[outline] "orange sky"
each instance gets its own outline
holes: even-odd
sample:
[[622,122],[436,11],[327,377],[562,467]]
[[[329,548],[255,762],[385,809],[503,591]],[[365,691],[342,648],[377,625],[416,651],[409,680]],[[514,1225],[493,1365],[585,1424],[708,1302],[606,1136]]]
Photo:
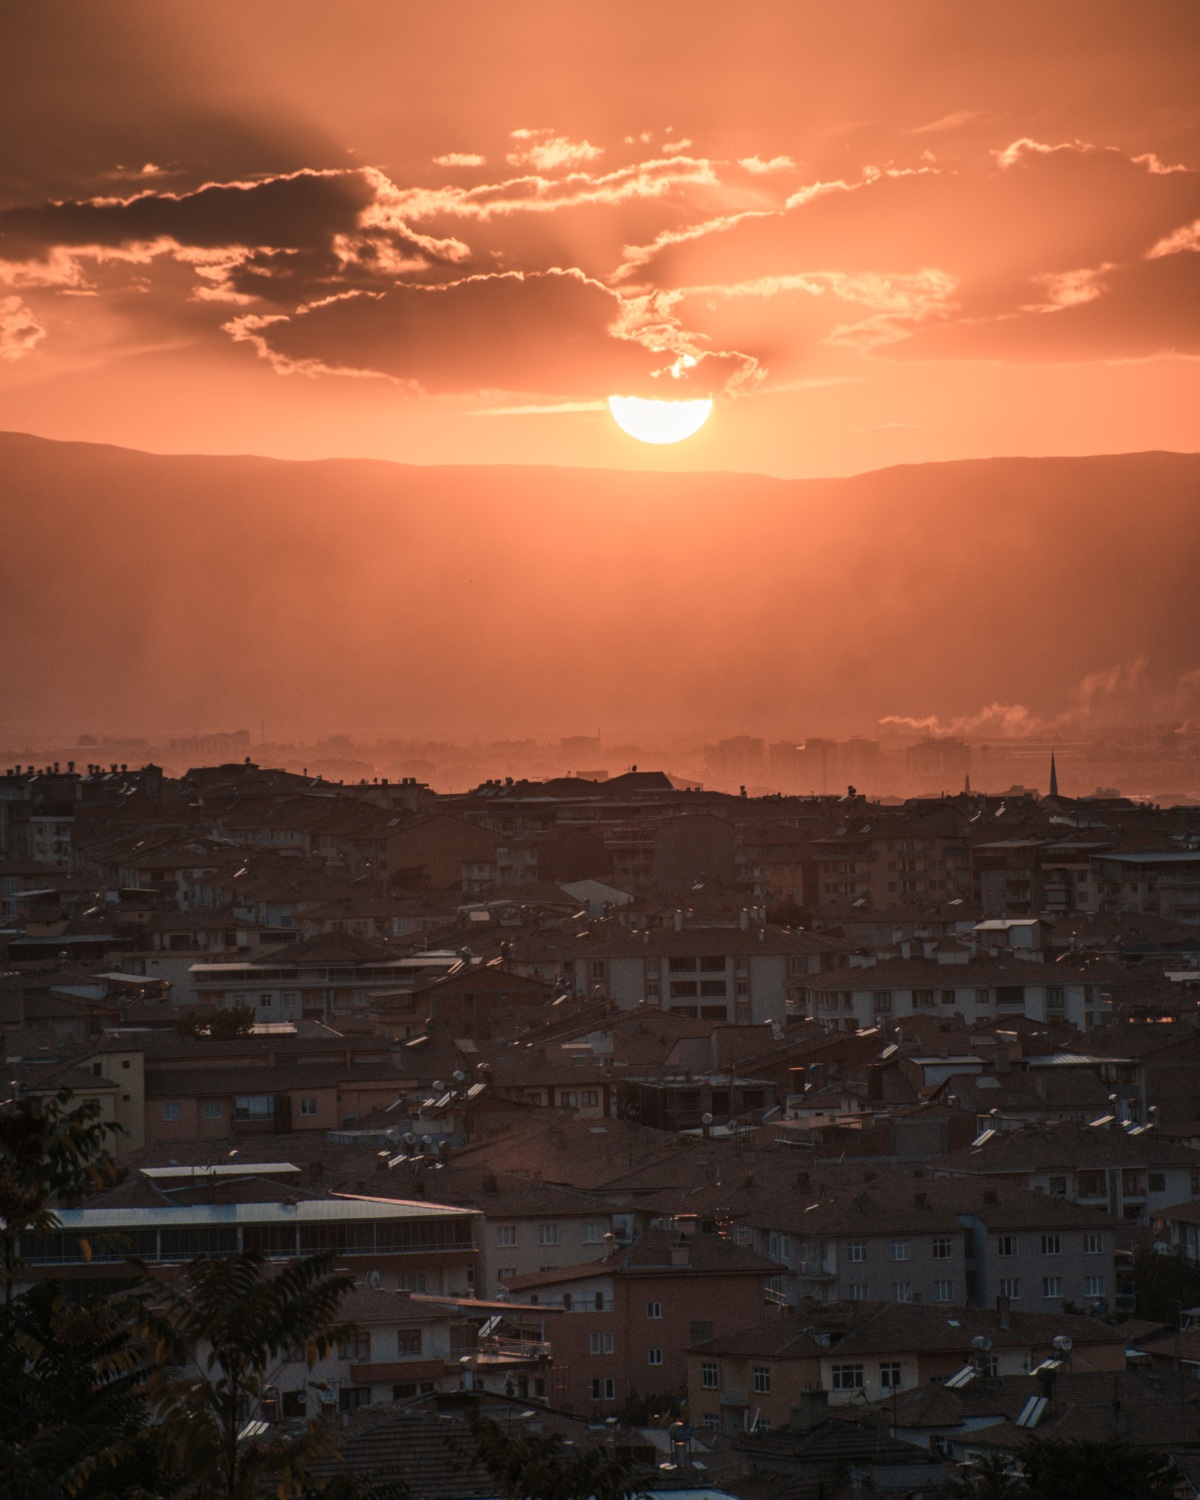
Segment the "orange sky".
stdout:
[[[1200,9],[1192,1],[971,5],[955,0],[742,4],[583,0],[417,7],[388,0],[106,0],[5,7],[0,32],[0,427],[170,452],[251,452],[288,457],[371,456],[421,463],[508,462],[842,474],[897,463],[1016,453],[1052,454],[1200,448]],[[709,425],[680,447],[653,450],[619,433],[601,404],[610,393],[717,397]]]

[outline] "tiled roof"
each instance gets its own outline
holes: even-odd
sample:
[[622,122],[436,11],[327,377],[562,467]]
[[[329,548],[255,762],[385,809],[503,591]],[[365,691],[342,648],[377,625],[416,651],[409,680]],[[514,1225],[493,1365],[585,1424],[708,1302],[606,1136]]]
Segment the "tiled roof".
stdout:
[[1026,1174],[1050,1169],[1076,1170],[1125,1165],[1200,1165],[1200,1153],[1149,1131],[1134,1136],[1117,1126],[1095,1127],[1071,1121],[1055,1121],[1026,1125],[1014,1130],[999,1131],[983,1145],[951,1153],[930,1164],[930,1171]]

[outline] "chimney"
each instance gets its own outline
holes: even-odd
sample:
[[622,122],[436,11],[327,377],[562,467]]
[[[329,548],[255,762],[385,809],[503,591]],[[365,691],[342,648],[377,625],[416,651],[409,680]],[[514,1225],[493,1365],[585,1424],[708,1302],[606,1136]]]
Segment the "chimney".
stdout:
[[800,1405],[791,1408],[791,1425],[802,1431],[808,1431],[824,1422],[828,1417],[828,1392],[818,1388],[802,1390]]
[[671,1250],[671,1266],[676,1267],[689,1267],[691,1263],[691,1248],[688,1243],[672,1245]]

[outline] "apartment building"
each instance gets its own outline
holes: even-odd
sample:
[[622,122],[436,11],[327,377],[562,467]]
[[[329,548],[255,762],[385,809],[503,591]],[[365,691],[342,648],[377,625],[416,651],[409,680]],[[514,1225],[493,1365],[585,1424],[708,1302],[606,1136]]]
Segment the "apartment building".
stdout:
[[676,1391],[685,1385],[688,1346],[756,1321],[762,1314],[765,1279],[772,1267],[760,1255],[714,1237],[681,1235],[675,1231],[651,1230],[609,1252],[605,1259],[514,1278],[508,1289],[527,1304],[549,1304],[567,1313],[547,1329],[553,1356],[552,1405],[605,1418],[630,1395]]

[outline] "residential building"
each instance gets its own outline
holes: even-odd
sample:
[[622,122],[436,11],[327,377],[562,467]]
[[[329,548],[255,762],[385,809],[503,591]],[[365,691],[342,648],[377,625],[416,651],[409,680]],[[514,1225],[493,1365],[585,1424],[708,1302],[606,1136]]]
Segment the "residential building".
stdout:
[[747,1250],[716,1238],[660,1230],[645,1232],[631,1243],[617,1246],[601,1262],[589,1262],[513,1279],[508,1288],[526,1304],[548,1303],[569,1313],[547,1329],[554,1361],[551,1403],[569,1410],[607,1416],[630,1395],[677,1391],[686,1384],[688,1346],[757,1320],[762,1315],[764,1279],[771,1271],[769,1262]]

